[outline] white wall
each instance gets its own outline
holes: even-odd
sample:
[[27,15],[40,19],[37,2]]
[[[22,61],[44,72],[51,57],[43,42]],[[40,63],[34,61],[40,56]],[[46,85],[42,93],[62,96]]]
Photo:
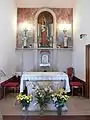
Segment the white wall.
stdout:
[[[72,50],[58,50],[56,54],[57,56],[56,57],[56,61],[55,61],[57,68],[57,70],[62,71],[66,71],[68,67],[71,67],[72,65]],[[54,56],[54,58],[55,58],[55,57]]]
[[[33,53],[36,52],[34,50],[25,50],[23,51],[23,59],[22,59],[22,50],[16,50],[16,72],[21,72],[23,70],[23,71],[30,71],[35,68],[34,64],[35,64],[35,57],[34,56],[36,55]],[[22,61],[22,60],[24,60]],[[23,65],[23,66],[22,66]],[[23,67],[23,68],[22,68]]]
[[3,69],[4,71],[7,75],[11,75],[15,73],[15,54],[16,38],[16,6],[14,0],[0,0],[0,69]]
[[[63,49],[62,50],[58,49],[58,50],[56,49],[54,50],[50,50],[50,67],[52,71],[52,69],[55,70],[62,71],[66,71],[66,70],[68,67],[72,66],[72,50],[70,49],[67,50]],[[23,53],[23,71],[35,71],[40,69],[41,57],[40,52],[41,51],[37,50],[37,57],[35,57],[36,50],[32,49],[34,50],[24,50]],[[21,72],[22,70],[22,50],[16,50],[16,59],[17,57],[16,62],[16,72]]]
[[17,7],[29,7],[27,8],[33,7],[37,7],[35,8],[40,7],[48,7],[61,8],[73,8],[74,4],[75,6],[75,1],[77,0],[51,0],[53,1],[49,0],[16,0],[17,2]]
[[[75,69],[75,72],[76,76],[80,78],[85,81],[85,75],[86,77],[85,73],[86,75],[85,71],[86,73],[85,68],[85,45],[89,43],[90,45],[90,0],[77,0],[76,5],[76,7],[74,7],[74,20],[73,18],[74,22],[74,44],[73,59],[73,65]],[[84,39],[80,40],[80,34],[81,34],[83,33],[87,34],[87,37]]]

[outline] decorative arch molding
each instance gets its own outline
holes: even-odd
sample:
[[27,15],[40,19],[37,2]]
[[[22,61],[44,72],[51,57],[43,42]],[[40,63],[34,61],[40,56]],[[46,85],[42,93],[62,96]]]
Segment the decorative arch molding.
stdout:
[[54,11],[49,8],[41,8],[40,11],[39,9],[35,15],[35,46],[33,47],[37,48],[37,26],[38,20],[37,22],[39,14],[45,11],[49,12],[49,14],[50,12],[53,17],[53,29],[54,27],[53,32],[53,48],[54,48],[57,46],[55,45],[56,41],[56,16],[54,12],[52,12]]

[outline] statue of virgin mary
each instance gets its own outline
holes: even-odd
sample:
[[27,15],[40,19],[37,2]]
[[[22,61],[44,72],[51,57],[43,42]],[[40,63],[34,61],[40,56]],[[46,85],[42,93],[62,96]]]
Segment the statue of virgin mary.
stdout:
[[49,12],[45,11],[41,13],[40,14],[38,17],[38,30],[37,28],[38,32],[38,42],[40,47],[50,47],[51,45],[49,44],[53,42],[52,41],[51,39],[53,35],[53,18],[51,14]]
[[46,46],[48,44],[47,35],[47,22],[45,17],[43,15],[42,19],[41,28],[41,41],[40,41],[42,46]]

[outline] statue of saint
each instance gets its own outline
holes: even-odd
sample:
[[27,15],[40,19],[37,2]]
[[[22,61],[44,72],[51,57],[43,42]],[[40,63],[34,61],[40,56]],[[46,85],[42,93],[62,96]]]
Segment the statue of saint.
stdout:
[[47,35],[47,30],[46,21],[47,23],[45,16],[42,16],[41,27],[41,45],[44,46],[48,44]]

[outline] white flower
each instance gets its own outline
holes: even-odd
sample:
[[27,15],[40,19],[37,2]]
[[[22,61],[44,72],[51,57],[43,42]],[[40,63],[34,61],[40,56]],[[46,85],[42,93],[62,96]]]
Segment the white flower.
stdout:
[[40,95],[40,91],[38,94]]
[[50,87],[50,93],[54,92],[53,91]]
[[42,94],[39,96],[42,97]]
[[39,87],[37,86],[35,86],[35,89],[39,89]]
[[56,102],[57,100],[56,96],[55,98],[54,96],[53,101]]
[[48,91],[48,88],[46,86],[45,91]]
[[53,93],[52,96],[53,97],[54,97]]

